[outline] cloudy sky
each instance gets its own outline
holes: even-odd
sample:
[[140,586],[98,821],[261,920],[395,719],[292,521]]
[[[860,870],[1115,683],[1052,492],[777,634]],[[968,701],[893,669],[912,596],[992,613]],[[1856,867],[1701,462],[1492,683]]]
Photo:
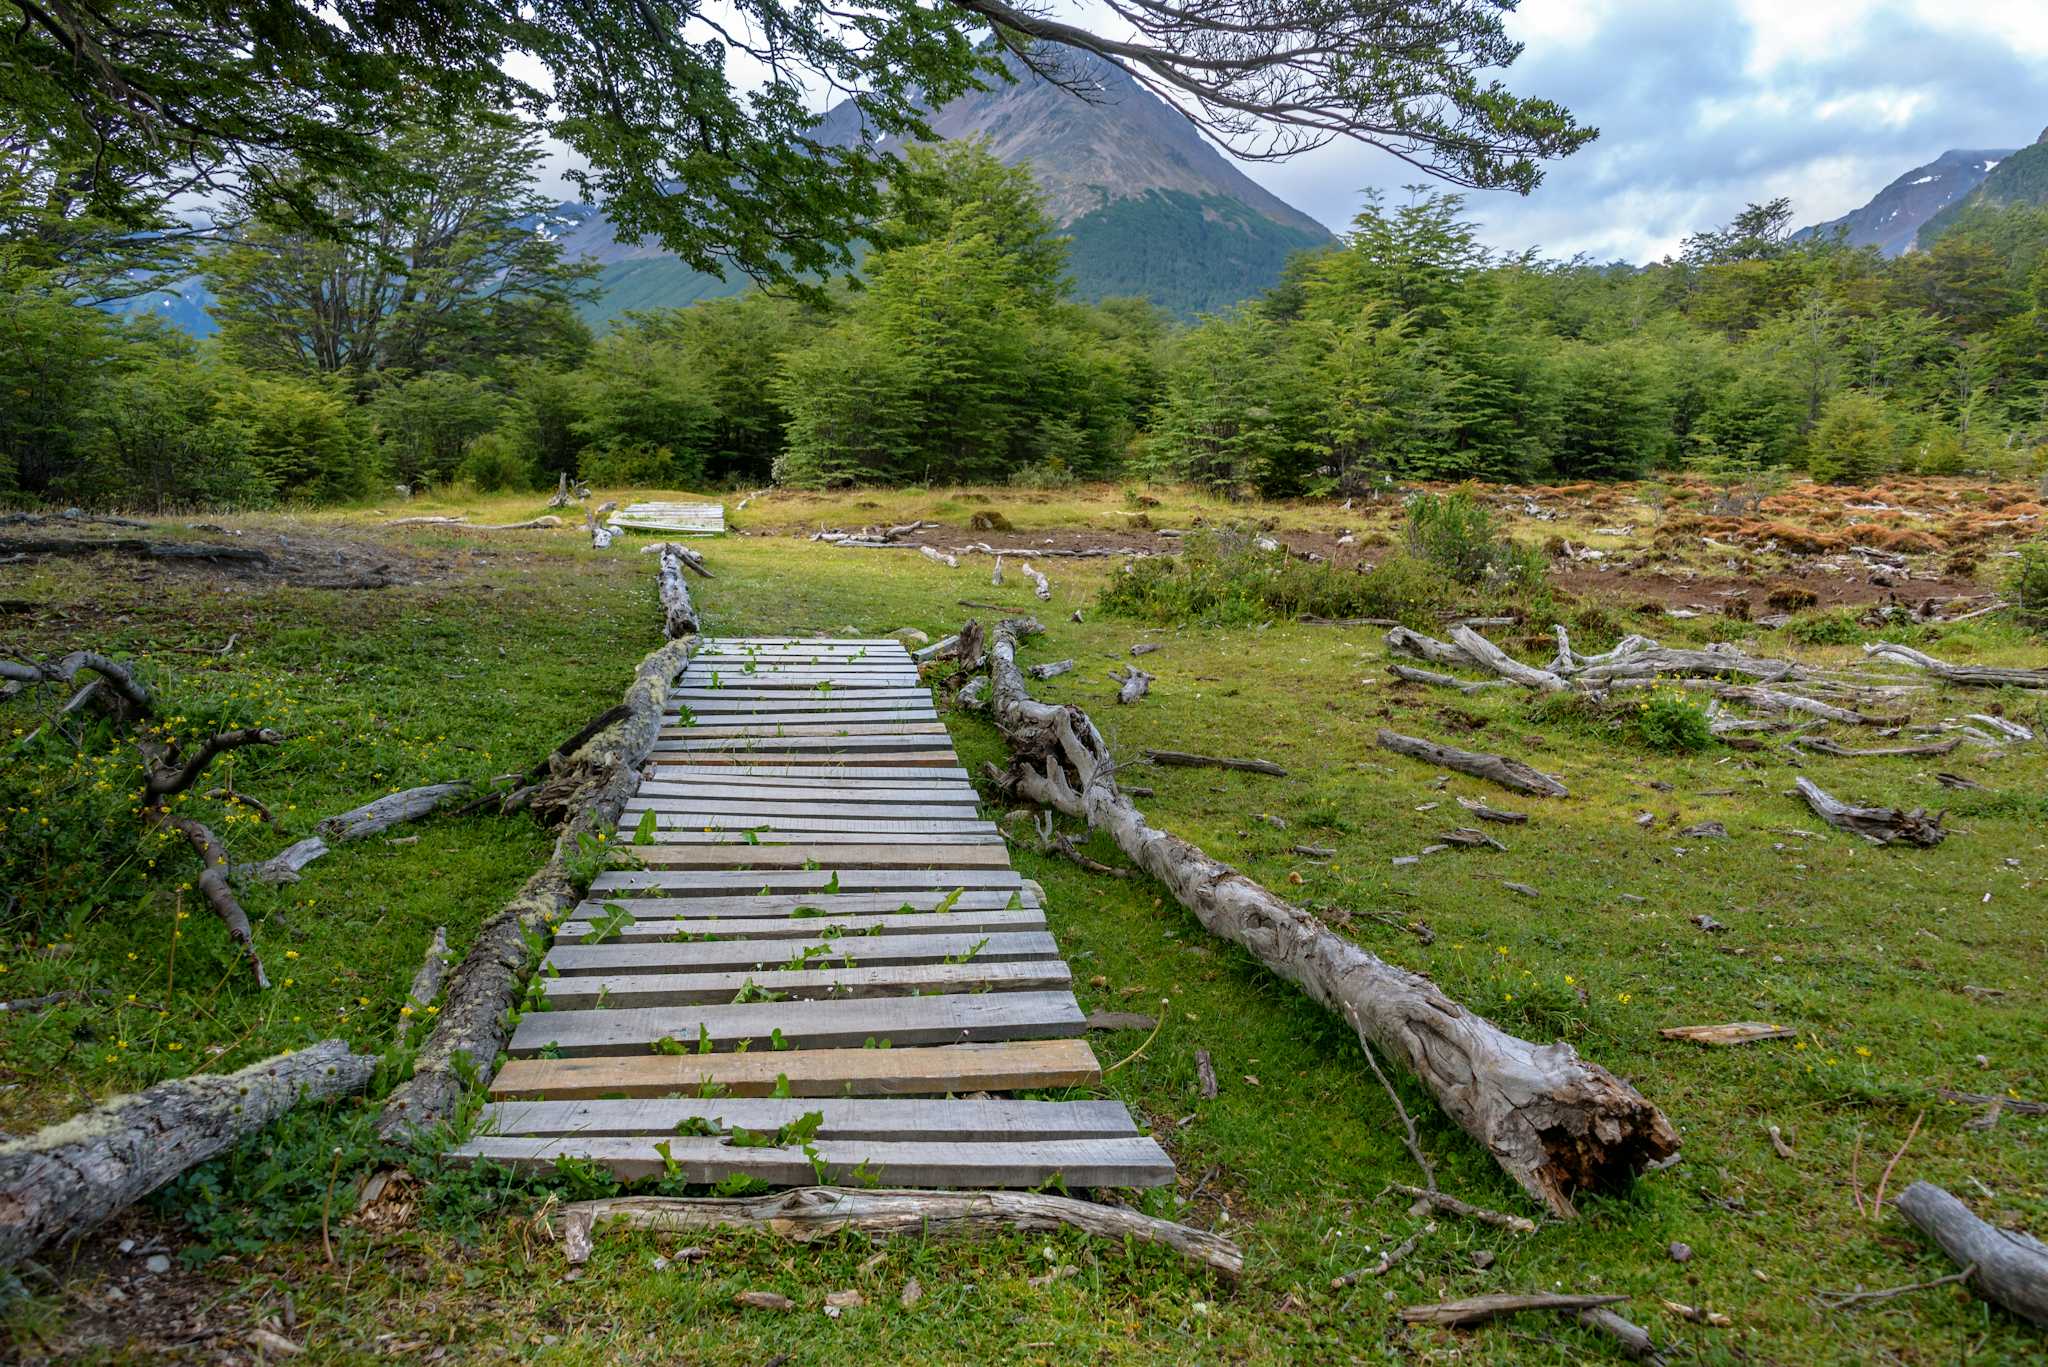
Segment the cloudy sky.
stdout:
[[[1525,0],[1510,26],[1528,48],[1506,79],[1516,93],[1556,98],[1602,134],[1589,148],[1551,167],[1544,184],[1527,199],[1504,193],[1473,194],[1468,205],[1493,245],[1563,257],[1584,251],[1599,259],[1652,260],[1673,249],[1687,232],[1725,222],[1749,202],[1790,195],[1800,225],[1828,219],[1858,206],[1903,172],[1951,148],[2011,147],[2031,142],[2048,123],[2048,0]],[[1332,145],[1280,165],[1247,165],[1247,174],[1340,231],[1357,208],[1360,187],[1375,185],[1393,192],[1419,178],[1413,170],[1370,148]]]

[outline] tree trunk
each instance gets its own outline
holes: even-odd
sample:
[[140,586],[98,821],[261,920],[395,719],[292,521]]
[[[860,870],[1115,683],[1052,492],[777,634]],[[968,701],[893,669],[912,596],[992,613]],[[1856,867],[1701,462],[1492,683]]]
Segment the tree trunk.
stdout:
[[684,577],[685,558],[680,547],[668,542],[660,548],[658,577],[659,595],[664,614],[664,634],[671,641],[697,635],[699,623]]
[[2024,669],[1950,664],[1905,646],[1889,643],[1864,646],[1865,656],[1889,662],[1905,664],[1922,669],[1948,682],[1972,686],[1997,687],[2011,686],[2026,689],[2048,689],[2048,669]]
[[733,1229],[764,1231],[801,1243],[827,1239],[845,1230],[877,1237],[899,1234],[913,1238],[990,1236],[1001,1233],[1069,1228],[1118,1242],[1127,1238],[1170,1247],[1191,1263],[1235,1280],[1242,1274],[1241,1248],[1214,1234],[1118,1207],[1047,1194],[1006,1191],[859,1190],[814,1186],[757,1197],[727,1198],[628,1197],[577,1203],[559,1212],[566,1223],[564,1242],[577,1248],[593,1229],[609,1223],[684,1234]]
[[1564,797],[1569,795],[1565,786],[1556,779],[1516,760],[1497,755],[1470,751],[1392,732],[1383,728],[1377,732],[1376,741],[1382,748],[1462,773],[1488,780],[1514,791],[1537,796]]
[[1816,814],[1832,826],[1858,835],[1875,844],[1884,845],[1903,840],[1913,844],[1930,847],[1941,843],[1947,833],[1942,826],[1943,813],[1937,811],[1930,818],[1923,807],[1905,811],[1894,808],[1861,807],[1839,801],[1803,776],[1795,779],[1795,790]]
[[53,1240],[79,1235],[198,1164],[256,1132],[300,1101],[354,1093],[367,1085],[378,1060],[351,1053],[347,1042],[335,1039],[258,1063],[230,1075],[204,1074],[160,1083],[143,1091],[114,1098],[73,1119],[0,1146],[0,1266],[12,1266]]
[[551,783],[573,785],[578,797],[565,806],[572,814],[560,832],[549,860],[482,928],[450,980],[443,1007],[418,1055],[413,1076],[393,1091],[379,1120],[379,1133],[389,1140],[429,1127],[452,1115],[466,1079],[487,1079],[508,1038],[507,1014],[532,967],[527,941],[579,900],[567,864],[578,849],[578,839],[616,822],[627,800],[638,790],[641,768],[653,751],[669,690],[696,647],[693,636],[672,641],[645,657],[625,698],[626,716],[578,750]]
[[1649,1162],[1676,1153],[1679,1137],[1661,1113],[1631,1088],[1562,1042],[1541,1047],[1508,1034],[1448,998],[1428,979],[1386,963],[1328,929],[1318,919],[1185,841],[1152,827],[1117,788],[1107,746],[1083,711],[1034,702],[1015,661],[1016,631],[1007,621],[998,627],[991,655],[996,718],[1017,751],[1016,787],[1023,795],[1107,830],[1128,858],[1163,883],[1213,933],[1246,949],[1263,964],[1348,1020],[1363,1040],[1409,1067],[1459,1125],[1483,1144],[1524,1190],[1562,1218],[1573,1215],[1572,1192],[1623,1186]]
[[454,798],[470,793],[474,786],[466,781],[425,785],[386,796],[318,822],[314,834],[294,843],[267,860],[235,866],[231,874],[236,881],[253,880],[264,883],[295,883],[303,869],[331,851],[331,845],[356,840],[429,815]]
[[1941,1187],[1916,1180],[1893,1203],[1904,1218],[1929,1237],[1959,1266],[1976,1268],[1966,1282],[1975,1293],[2015,1315],[2048,1328],[2048,1246],[2025,1233],[1997,1228],[1978,1218],[1963,1203]]

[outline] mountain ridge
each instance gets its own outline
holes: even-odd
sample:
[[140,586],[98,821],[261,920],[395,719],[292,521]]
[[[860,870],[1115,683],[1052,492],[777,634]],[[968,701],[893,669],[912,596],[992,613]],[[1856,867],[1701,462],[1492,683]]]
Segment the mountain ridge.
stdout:
[[1802,239],[1844,230],[1851,246],[1876,246],[1886,257],[1896,257],[1914,248],[1920,230],[1933,218],[1969,197],[2002,162],[2016,154],[2014,149],[1949,149],[1936,158],[1897,177],[1862,206],[1842,216],[1800,230],[1794,237]]
[[[1170,313],[1186,317],[1227,307],[1277,284],[1287,256],[1336,241],[1328,228],[1254,182],[1204,139],[1186,118],[1121,70],[1099,58],[1078,54],[1064,60],[1061,77],[1089,87],[1086,97],[1044,80],[1009,57],[1012,81],[997,81],[925,114],[939,140],[985,136],[993,154],[1007,165],[1029,162],[1055,224],[1073,239],[1070,269],[1077,299],[1092,300],[1119,294],[1142,293]],[[619,243],[600,209],[564,203],[557,212],[564,255],[599,263],[605,297],[585,314],[593,323],[606,324],[628,309],[681,305],[740,292],[749,284],[743,277],[722,280],[689,267],[652,243]],[[856,106],[847,100],[827,112],[813,135],[832,146],[866,142]],[[900,140],[873,141],[878,151],[901,152]]]

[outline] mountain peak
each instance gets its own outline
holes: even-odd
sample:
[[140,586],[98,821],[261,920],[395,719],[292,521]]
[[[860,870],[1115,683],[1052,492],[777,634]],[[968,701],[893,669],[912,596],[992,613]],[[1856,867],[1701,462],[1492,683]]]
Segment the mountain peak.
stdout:
[[1931,162],[1906,172],[1877,193],[1867,204],[1839,218],[1802,230],[1799,235],[1829,235],[1839,228],[1847,229],[1847,241],[1853,246],[1875,245],[1886,257],[1894,257],[1912,249],[1919,231],[1928,221],[1969,196],[2002,161],[2014,155],[2013,149],[1949,149]]

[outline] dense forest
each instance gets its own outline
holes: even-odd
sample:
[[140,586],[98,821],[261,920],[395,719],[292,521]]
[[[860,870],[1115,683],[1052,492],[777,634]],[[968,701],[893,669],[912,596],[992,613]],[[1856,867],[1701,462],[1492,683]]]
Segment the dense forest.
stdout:
[[[1979,206],[1958,216],[1927,249],[1893,260],[1837,242],[1791,239],[1789,203],[1761,204],[1648,268],[1498,254],[1479,244],[1460,197],[1416,189],[1398,206],[1371,195],[1340,246],[1296,257],[1279,289],[1186,328],[1141,300],[1070,301],[1066,253],[1029,176],[969,142],[915,149],[890,180],[856,280],[634,314],[600,338],[576,317],[592,279],[538,230],[537,137],[516,119],[475,116],[391,131],[374,173],[317,179],[313,204],[254,196],[193,233],[142,231],[12,194],[0,238],[0,498],[156,506],[363,498],[394,486],[540,487],[566,471],[602,483],[677,486],[1164,478],[1268,497],[1346,491],[1390,479],[1617,479],[1671,466],[1804,468],[1823,480],[1863,481],[1889,470],[2024,472],[2048,450],[2048,209]],[[207,342],[97,306],[192,273],[206,278],[220,330]]]

